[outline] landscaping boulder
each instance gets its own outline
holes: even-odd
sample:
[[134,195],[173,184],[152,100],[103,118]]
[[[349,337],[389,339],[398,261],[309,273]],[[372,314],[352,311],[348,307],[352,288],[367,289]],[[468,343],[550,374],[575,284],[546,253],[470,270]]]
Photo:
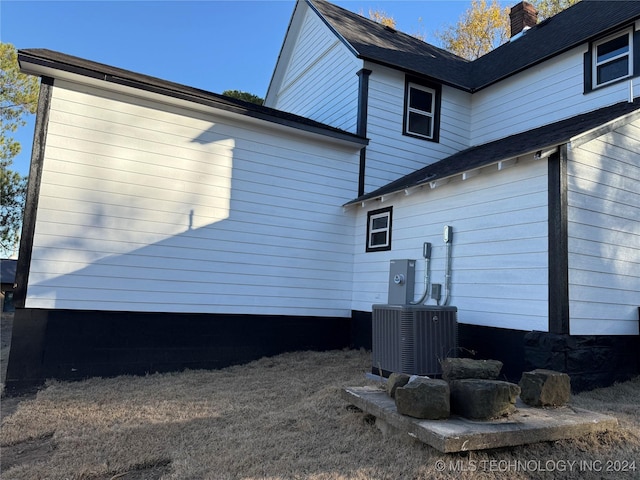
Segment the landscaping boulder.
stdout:
[[387,389],[387,393],[391,398],[395,398],[395,393],[397,388],[405,386],[410,380],[410,375],[402,373],[392,373],[389,377],[387,381],[386,387]]
[[451,398],[451,412],[466,418],[477,420],[486,420],[505,416],[515,411],[516,397],[521,393],[518,385],[503,381],[482,379],[463,379],[450,382]]
[[404,386],[396,389],[395,394],[395,401],[398,413],[416,418],[425,419],[444,419],[449,417],[450,413],[450,391],[448,383],[442,380],[432,379],[424,377],[418,377]]
[[570,377],[564,373],[551,370],[539,369],[528,372],[524,372],[519,384],[521,391],[520,396],[523,402],[529,405],[538,407],[547,406],[560,406],[564,405],[569,401],[571,392]]
[[503,366],[502,362],[495,360],[480,360],[465,358],[446,358],[442,363],[442,378],[447,381],[466,379],[497,379]]

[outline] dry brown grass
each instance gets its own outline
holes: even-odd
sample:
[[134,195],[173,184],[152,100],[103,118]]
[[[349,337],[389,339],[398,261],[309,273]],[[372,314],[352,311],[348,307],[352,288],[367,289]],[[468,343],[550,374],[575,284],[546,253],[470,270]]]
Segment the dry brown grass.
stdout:
[[[640,458],[640,379],[573,397],[574,405],[615,415],[621,420],[619,430],[580,439],[552,442],[499,450],[446,455],[401,435],[382,435],[369,416],[348,406],[339,395],[341,387],[370,384],[363,376],[370,364],[370,353],[362,351],[336,351],[323,353],[311,352],[287,354],[221,370],[100,379],[71,383],[51,382],[33,398],[20,403],[16,411],[3,419],[0,440],[4,453],[40,442],[47,447],[3,469],[2,479],[105,479],[156,478],[171,479],[279,479],[559,479],[640,478],[640,472],[592,472],[576,469],[572,472],[517,471],[504,465],[531,460],[574,462],[601,460],[603,469],[608,461],[630,461]],[[446,462],[444,471],[438,471],[438,459]],[[464,472],[448,468],[456,463]]]

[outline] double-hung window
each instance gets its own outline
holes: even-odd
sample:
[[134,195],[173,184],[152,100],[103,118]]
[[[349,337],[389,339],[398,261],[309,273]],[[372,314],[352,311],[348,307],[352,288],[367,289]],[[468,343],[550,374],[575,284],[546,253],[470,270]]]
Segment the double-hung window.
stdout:
[[595,41],[591,43],[588,50],[585,54],[584,69],[584,85],[586,93],[614,83],[638,76],[640,72],[640,31],[635,31],[632,27]]
[[433,141],[438,141],[440,99],[440,89],[437,85],[430,86],[423,83],[418,83],[410,80],[406,82],[405,93],[405,101],[404,124],[403,132],[407,135]]
[[628,30],[623,33],[608,37],[594,44],[593,51],[593,89],[608,84],[617,80],[629,77],[633,74],[632,68],[633,64],[632,31]]
[[367,241],[366,252],[391,250],[391,233],[392,211],[392,207],[387,208],[381,209],[368,212],[367,219]]

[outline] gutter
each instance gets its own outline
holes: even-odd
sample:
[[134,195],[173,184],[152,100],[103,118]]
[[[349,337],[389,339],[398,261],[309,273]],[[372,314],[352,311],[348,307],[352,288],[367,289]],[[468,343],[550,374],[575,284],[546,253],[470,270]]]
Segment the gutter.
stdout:
[[369,140],[364,137],[290,113],[238,100],[203,90],[95,62],[48,50],[19,50],[18,59],[21,71],[28,74],[60,78],[60,72],[94,79],[108,83],[132,88],[219,109],[228,112],[328,137],[362,147],[368,145]]

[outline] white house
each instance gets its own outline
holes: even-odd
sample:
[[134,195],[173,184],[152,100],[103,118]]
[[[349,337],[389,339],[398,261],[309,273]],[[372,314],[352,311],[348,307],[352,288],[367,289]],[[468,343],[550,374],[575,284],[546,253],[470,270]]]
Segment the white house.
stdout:
[[[640,108],[640,2],[582,2],[539,24],[526,2],[512,8],[512,40],[473,63],[321,0],[298,0],[262,107],[48,50],[19,51],[22,70],[43,77],[17,277],[16,316],[6,387],[18,389],[49,377],[68,378],[223,366],[287,350],[370,345],[372,305],[386,302],[391,259],[417,259],[416,288],[424,290],[423,242],[432,243],[431,278],[445,285],[448,304],[457,306],[461,348],[479,357],[503,359],[507,376],[517,378],[524,368],[541,367],[568,371],[577,390],[638,374],[640,282]],[[444,224],[453,228],[451,276],[445,279]]]

